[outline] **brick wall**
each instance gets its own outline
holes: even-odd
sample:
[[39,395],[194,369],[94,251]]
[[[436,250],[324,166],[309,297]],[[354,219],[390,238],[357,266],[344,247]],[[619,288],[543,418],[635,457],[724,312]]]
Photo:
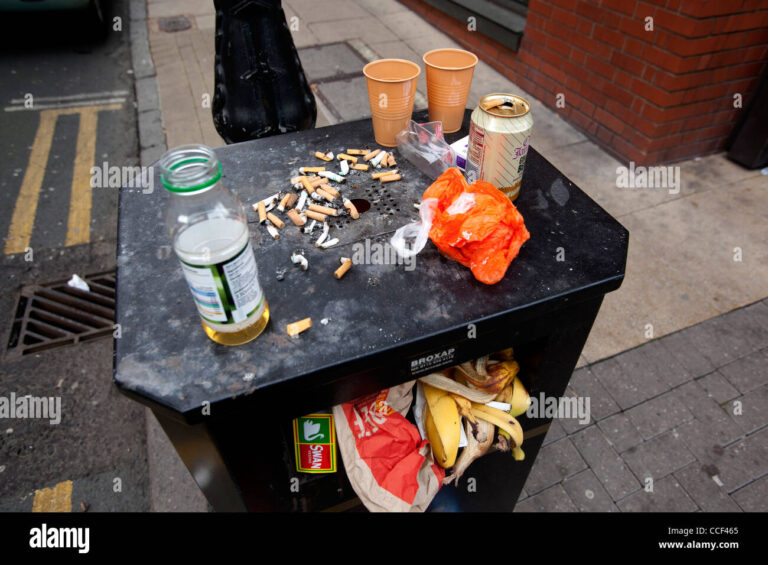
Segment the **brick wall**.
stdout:
[[[517,53],[483,36],[479,23],[477,31],[469,31],[465,22],[459,22],[418,0],[399,0],[558,113],[617,157],[646,165],[670,162],[723,150],[742,110],[747,107],[768,59],[768,0],[530,0],[525,31]],[[743,108],[734,108],[734,94],[742,94]],[[653,17],[653,31],[647,31],[645,17]],[[557,93],[564,94],[564,107],[557,106]]]

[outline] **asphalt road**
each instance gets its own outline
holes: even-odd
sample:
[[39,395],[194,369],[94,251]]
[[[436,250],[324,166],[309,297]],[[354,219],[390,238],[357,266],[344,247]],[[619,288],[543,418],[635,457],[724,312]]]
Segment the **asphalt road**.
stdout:
[[[81,344],[29,354],[15,360],[5,355],[21,287],[67,279],[74,273],[83,276],[115,269],[118,186],[91,187],[91,166],[128,167],[138,166],[138,134],[130,56],[128,6],[125,0],[115,0],[107,17],[110,25],[105,37],[95,37],[77,16],[0,14],[0,149],[3,159],[0,169],[0,232],[3,238],[0,253],[0,275],[4,292],[0,293],[0,426],[0,510],[149,510],[144,409],[120,395],[112,384],[112,336]],[[12,395],[61,398],[61,422],[55,425],[41,419],[2,417],[2,401]]]

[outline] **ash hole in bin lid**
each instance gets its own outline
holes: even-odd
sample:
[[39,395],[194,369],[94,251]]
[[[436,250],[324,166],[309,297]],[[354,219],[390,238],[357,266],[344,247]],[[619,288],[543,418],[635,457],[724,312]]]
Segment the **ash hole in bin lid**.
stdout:
[[351,201],[352,203],[360,214],[364,213],[370,209],[371,205],[369,201],[364,199],[352,199]]

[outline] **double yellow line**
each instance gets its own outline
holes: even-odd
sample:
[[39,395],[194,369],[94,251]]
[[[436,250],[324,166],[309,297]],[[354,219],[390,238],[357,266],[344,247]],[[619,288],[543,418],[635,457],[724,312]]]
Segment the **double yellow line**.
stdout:
[[121,109],[121,103],[68,108],[46,109],[39,112],[40,120],[22,182],[21,189],[16,201],[5,247],[5,254],[24,253],[29,246],[41,189],[48,161],[56,124],[59,116],[64,115],[78,114],[80,118],[71,188],[70,204],[66,240],[66,246],[89,242],[92,199],[91,176],[90,171],[94,165],[98,112]]

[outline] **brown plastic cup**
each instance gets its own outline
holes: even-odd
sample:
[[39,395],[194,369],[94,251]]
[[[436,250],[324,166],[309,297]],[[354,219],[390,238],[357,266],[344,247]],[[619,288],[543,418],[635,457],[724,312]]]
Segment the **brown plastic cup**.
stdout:
[[430,121],[442,121],[444,134],[458,131],[461,127],[465,108],[471,85],[474,69],[478,61],[477,56],[470,52],[464,50],[449,48],[431,50],[423,55],[426,70],[427,90]]
[[366,78],[375,139],[378,144],[388,147],[396,147],[395,136],[401,131],[407,128],[412,115],[418,76],[421,68],[416,64],[407,60],[395,59],[381,59],[367,64],[362,70]]

